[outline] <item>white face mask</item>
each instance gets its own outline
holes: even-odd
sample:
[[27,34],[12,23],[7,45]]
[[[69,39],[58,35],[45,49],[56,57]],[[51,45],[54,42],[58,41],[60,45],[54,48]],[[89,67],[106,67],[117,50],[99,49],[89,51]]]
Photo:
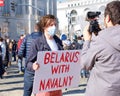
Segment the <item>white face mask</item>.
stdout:
[[56,27],[54,26],[50,26],[48,29],[48,33],[50,36],[54,36],[56,32]]
[[78,40],[78,42],[81,46],[83,44],[83,40]]

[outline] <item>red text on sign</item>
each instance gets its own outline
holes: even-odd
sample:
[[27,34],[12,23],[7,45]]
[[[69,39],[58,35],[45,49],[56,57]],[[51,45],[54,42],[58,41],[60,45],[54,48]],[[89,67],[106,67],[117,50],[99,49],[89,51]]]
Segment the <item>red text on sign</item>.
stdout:
[[[48,52],[46,53],[44,57],[44,64],[50,64],[48,63],[52,64],[63,63],[70,62],[74,62],[74,63],[78,62],[80,53],[79,51],[74,51],[76,52],[72,51],[74,52],[62,52],[61,55],[56,52],[50,52],[52,53]],[[59,55],[61,56],[58,56]]]
[[51,66],[52,75],[53,74],[57,74],[64,73],[68,73],[70,69],[70,65],[68,63],[67,65],[63,65]]
[[46,80],[40,80],[40,84],[39,89],[40,91],[45,90],[56,88],[59,88],[71,86],[73,78],[73,76],[67,76],[63,78],[59,77],[61,78],[50,78]]

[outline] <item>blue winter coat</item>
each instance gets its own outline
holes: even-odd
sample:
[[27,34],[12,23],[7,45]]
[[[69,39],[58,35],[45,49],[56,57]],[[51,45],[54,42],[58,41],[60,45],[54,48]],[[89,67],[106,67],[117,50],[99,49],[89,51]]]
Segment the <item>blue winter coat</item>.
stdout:
[[[30,48],[32,44],[33,40],[34,40],[41,36],[42,32],[34,32],[30,34],[25,37],[22,43],[18,52],[18,57],[25,57],[26,61],[30,52]],[[26,66],[26,65],[25,64],[25,66]]]

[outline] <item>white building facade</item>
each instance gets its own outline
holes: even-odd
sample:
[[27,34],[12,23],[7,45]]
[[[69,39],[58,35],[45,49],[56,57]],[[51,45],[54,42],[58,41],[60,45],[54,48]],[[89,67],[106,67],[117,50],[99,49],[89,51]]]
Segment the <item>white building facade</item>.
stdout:
[[75,35],[79,35],[82,34],[82,33],[84,26],[89,22],[85,21],[86,15],[86,13],[89,11],[100,11],[101,13],[99,23],[103,25],[103,19],[104,13],[103,15],[105,7],[108,2],[112,1],[114,0],[67,0],[64,2],[58,2],[57,5],[57,14],[59,25],[59,30],[61,34],[64,33],[66,33],[69,37],[70,39],[75,33]]

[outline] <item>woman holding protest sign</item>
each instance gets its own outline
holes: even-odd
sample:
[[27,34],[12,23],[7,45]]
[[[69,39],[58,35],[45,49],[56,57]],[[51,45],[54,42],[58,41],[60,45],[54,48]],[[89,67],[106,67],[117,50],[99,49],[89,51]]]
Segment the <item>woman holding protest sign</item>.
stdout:
[[[41,32],[43,32],[42,36],[34,41],[33,41],[31,49],[28,60],[27,61],[27,66],[28,70],[31,69],[33,69],[33,71],[38,69],[39,67],[40,69],[39,63],[38,65],[36,61],[37,59],[37,55],[38,51],[52,51],[63,50],[63,48],[62,41],[55,35],[56,29],[56,21],[57,21],[55,17],[52,15],[45,15],[47,16],[43,16],[40,20],[39,25]],[[53,91],[45,92],[41,92],[37,94],[35,95],[37,96],[62,96],[62,90],[57,90]]]

